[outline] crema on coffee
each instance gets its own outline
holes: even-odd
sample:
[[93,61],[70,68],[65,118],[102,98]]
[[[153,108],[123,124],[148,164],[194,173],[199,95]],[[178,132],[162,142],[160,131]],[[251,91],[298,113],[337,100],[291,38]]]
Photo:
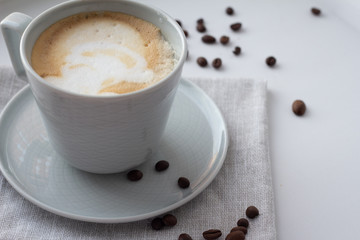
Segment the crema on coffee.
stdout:
[[96,12],[82,13],[65,18],[52,25],[39,36],[32,50],[31,61],[32,66],[37,73],[47,81],[63,89],[76,93],[92,95],[113,95],[133,92],[147,87],[166,77],[173,69],[177,61],[174,50],[162,35],[160,29],[151,23],[123,13],[104,11],[106,12]]

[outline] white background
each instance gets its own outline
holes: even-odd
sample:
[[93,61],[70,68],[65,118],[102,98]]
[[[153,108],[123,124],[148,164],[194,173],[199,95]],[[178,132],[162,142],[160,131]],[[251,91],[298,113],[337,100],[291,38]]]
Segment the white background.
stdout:
[[[282,0],[215,0],[142,0],[163,9],[175,18],[180,19],[190,36],[188,38],[190,57],[184,68],[184,77],[233,77],[260,78],[268,80],[268,105],[271,154],[277,223],[278,240],[359,239],[360,233],[360,65],[360,3],[355,0],[338,1]],[[1,0],[0,5],[0,20],[13,11],[21,11],[33,17],[61,0]],[[200,17],[204,18],[208,32],[218,38],[224,34],[231,37],[229,47],[218,44],[211,46],[205,45],[200,41],[201,34],[195,30],[196,20]],[[201,68],[195,63],[198,56],[204,56],[210,61],[216,57],[222,58],[223,66],[221,70],[216,70],[211,67]],[[302,117],[296,117],[291,110],[291,104],[296,99],[303,99],[307,105],[307,113]],[[0,65],[11,65],[2,37],[0,37]],[[273,69],[266,66],[265,58],[273,54],[278,60],[277,66]],[[243,22],[243,29],[238,33],[233,33],[228,26],[237,21]],[[319,18],[309,13],[312,6],[318,6],[323,13]],[[239,56],[234,56],[231,51],[235,45],[241,46],[243,53]],[[237,14],[228,17],[224,12],[227,6],[232,6]]]

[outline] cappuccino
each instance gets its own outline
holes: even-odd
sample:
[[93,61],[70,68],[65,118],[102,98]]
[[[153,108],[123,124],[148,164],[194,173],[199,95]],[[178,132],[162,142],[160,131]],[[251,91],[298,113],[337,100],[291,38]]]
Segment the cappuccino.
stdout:
[[174,50],[161,34],[160,29],[151,23],[135,17],[121,13],[104,11],[105,12],[91,12],[77,14],[63,19],[52,25],[39,36],[33,48],[31,58],[31,64],[35,71],[47,81],[61,88],[75,93],[91,95],[116,95],[136,91],[147,87],[166,77],[173,69],[177,61]]

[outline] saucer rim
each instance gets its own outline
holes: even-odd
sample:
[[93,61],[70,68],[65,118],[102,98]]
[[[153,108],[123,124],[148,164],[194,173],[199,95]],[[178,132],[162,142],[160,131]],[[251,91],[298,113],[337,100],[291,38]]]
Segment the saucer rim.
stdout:
[[[217,114],[220,118],[223,125],[224,138],[223,151],[219,152],[217,164],[213,170],[207,176],[205,182],[187,196],[176,202],[163,208],[134,216],[116,217],[95,217],[71,213],[60,210],[41,201],[34,197],[24,189],[21,186],[21,181],[18,180],[11,170],[10,164],[6,167],[3,162],[8,162],[8,158],[3,159],[1,154],[0,157],[0,170],[2,174],[7,181],[19,194],[32,203],[41,208],[54,214],[71,219],[89,222],[100,223],[126,223],[143,220],[160,215],[173,210],[187,203],[193,199],[206,189],[215,178],[222,167],[227,154],[229,143],[229,138],[228,129],[223,114],[215,103],[201,88],[191,81],[181,78],[180,84],[188,85],[200,93],[205,99],[215,110],[214,114]],[[2,131],[2,127],[9,112],[17,101],[20,101],[22,96],[31,90],[29,84],[25,86],[17,93],[16,93],[6,105],[0,115],[0,132]]]

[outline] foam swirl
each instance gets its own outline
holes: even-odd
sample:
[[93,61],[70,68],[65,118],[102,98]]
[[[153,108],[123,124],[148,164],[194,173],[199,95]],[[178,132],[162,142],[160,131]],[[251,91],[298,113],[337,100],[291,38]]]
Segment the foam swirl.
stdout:
[[56,86],[74,92],[83,94],[98,95],[120,94],[135,91],[146,87],[160,80],[171,72],[176,62],[174,51],[169,44],[162,36],[159,29],[149,22],[122,13],[104,12],[97,13],[91,12],[78,14],[64,19],[54,24],[42,33],[34,46],[32,54],[32,66],[38,74]]

